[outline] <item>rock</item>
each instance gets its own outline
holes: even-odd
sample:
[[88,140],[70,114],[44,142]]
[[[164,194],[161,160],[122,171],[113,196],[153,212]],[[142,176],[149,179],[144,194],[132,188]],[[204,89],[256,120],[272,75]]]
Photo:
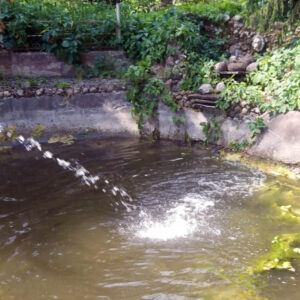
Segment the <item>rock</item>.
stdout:
[[35,96],[40,96],[44,93],[44,89],[42,88],[38,89],[37,89],[35,94],[37,95]]
[[11,93],[8,91],[4,91],[3,94],[4,97],[6,98],[11,96]]
[[228,64],[228,71],[233,72],[242,72],[246,71],[246,67],[245,63],[239,62],[233,63],[233,62]]
[[171,90],[172,84],[172,79],[170,79],[166,81],[165,84],[165,88]]
[[73,95],[74,93],[73,94],[73,90],[74,89],[70,88],[66,90],[67,97],[68,95],[69,97]]
[[235,114],[236,113],[240,113],[242,109],[241,108],[240,106],[236,106],[234,109]]
[[16,95],[19,97],[23,97],[24,95],[24,91],[22,89],[18,89],[16,92]]
[[242,101],[241,104],[242,109],[243,108],[247,106],[247,105],[246,101]]
[[198,90],[200,94],[209,94],[213,89],[211,85],[212,84],[202,84],[199,88]]
[[248,112],[247,108],[245,106],[241,111],[242,116],[243,115],[246,115]]
[[87,94],[89,91],[90,90],[86,87],[85,86],[82,90],[83,94]]
[[245,52],[249,50],[250,48],[248,45],[244,44],[241,46],[243,52],[244,50]]
[[219,93],[226,89],[226,86],[224,82],[219,82],[217,85],[215,90],[217,90],[215,91]]
[[261,112],[259,108],[257,107],[253,109],[253,112],[257,114],[260,114]]
[[242,62],[243,63],[247,66],[250,64],[255,62],[255,61],[254,57],[250,54],[246,54],[246,55],[238,59],[238,62]]
[[214,67],[215,71],[219,72],[223,72],[227,71],[227,63],[225,61],[217,63]]
[[235,29],[233,33],[236,37],[239,37],[240,35],[239,30],[237,29]]
[[180,85],[177,84],[173,85],[171,89],[172,93],[178,92],[179,90],[179,86]]
[[[230,56],[229,60],[230,64],[232,62],[237,62],[237,56],[233,55],[231,56]],[[227,67],[228,69],[228,64]]]
[[80,92],[80,87],[75,87],[73,90],[74,94],[79,94]]
[[57,95],[63,95],[64,94],[64,90],[60,88],[58,88],[56,92]]
[[90,93],[96,93],[97,92],[97,88],[95,87],[90,87],[89,90]]
[[183,62],[186,60],[187,56],[183,54],[180,54],[179,57],[180,61]]
[[242,22],[242,16],[238,15],[236,15],[233,17],[233,21],[236,22]]
[[224,16],[224,21],[227,22],[232,18],[229,17],[231,16],[227,14],[225,15]]
[[253,38],[252,43],[252,47],[254,51],[259,52],[263,51],[263,50],[265,47],[265,41],[263,36],[259,35],[255,35]]
[[252,62],[254,63],[249,64],[246,69],[247,72],[252,72],[256,70],[258,66],[258,63],[256,62]]
[[170,56],[166,59],[166,61],[165,66],[168,67],[173,67],[174,65],[174,58]]
[[244,39],[248,38],[249,34],[247,31],[242,31],[240,32],[240,36],[243,40]]
[[234,22],[233,27],[239,29],[241,29],[243,27],[243,23],[239,22]]
[[114,89],[113,86],[114,85],[108,84],[106,90],[107,93],[109,93],[113,92]]

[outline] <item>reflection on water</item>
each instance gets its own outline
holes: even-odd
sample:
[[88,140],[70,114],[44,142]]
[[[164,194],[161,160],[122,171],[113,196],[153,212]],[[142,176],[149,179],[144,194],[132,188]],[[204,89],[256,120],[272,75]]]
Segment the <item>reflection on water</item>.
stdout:
[[[263,194],[259,191],[262,186],[276,184],[276,178],[268,178],[259,172],[237,164],[223,162],[216,156],[198,146],[190,148],[167,143],[152,144],[146,141],[123,139],[105,139],[80,142],[68,147],[43,145],[43,154],[37,147],[28,153],[21,147],[0,155],[0,299],[34,300],[39,299],[156,299],[254,299],[253,293],[273,299],[299,300],[299,271],[292,274],[285,272],[270,272],[262,276],[265,282],[252,289],[238,278],[255,260],[258,255],[267,251],[275,234],[299,231],[298,225],[281,222],[272,218],[270,207],[262,204]],[[84,184],[81,176],[74,176],[72,170],[60,166],[57,159],[88,170],[84,174],[98,177],[97,188]],[[285,199],[286,191],[282,189],[276,193],[276,198]],[[291,201],[297,202],[299,195],[295,193]]]

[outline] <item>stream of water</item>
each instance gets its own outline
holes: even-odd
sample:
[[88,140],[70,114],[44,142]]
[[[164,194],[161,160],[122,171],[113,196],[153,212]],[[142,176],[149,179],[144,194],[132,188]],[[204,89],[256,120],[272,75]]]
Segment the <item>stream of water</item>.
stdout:
[[[186,147],[164,142],[154,143],[132,139],[102,139],[77,142],[71,146],[36,145],[24,152],[24,146],[32,145],[32,140],[20,140],[20,147],[0,153],[0,299],[32,300],[47,299],[79,300],[88,299],[135,300],[139,299],[162,300],[211,299],[215,300],[240,299],[298,300],[300,291],[300,262],[294,261],[295,272],[285,271],[272,271],[262,274],[255,284],[243,276],[260,255],[267,252],[275,235],[288,232],[299,232],[299,225],[278,220],[272,216],[271,206],[267,205],[270,197],[264,192],[266,187],[280,185],[275,197],[284,203],[291,190],[286,183],[275,177],[269,177],[258,171],[235,163],[222,161],[217,155],[199,146]],[[299,193],[294,192],[287,200],[298,206]]]

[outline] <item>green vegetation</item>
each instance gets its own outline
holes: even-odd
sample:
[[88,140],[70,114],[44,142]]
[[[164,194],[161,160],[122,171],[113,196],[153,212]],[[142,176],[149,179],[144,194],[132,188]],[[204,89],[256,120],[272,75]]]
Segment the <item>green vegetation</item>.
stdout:
[[250,11],[250,17],[248,17],[248,23],[253,26],[257,26],[259,30],[266,30],[271,28],[273,24],[277,21],[285,22],[290,25],[299,22],[300,16],[300,2],[297,0],[269,0],[265,1],[261,0],[247,0],[247,15],[249,16]]
[[66,88],[70,88],[71,84],[67,82],[59,81],[57,82],[56,82],[52,85],[56,88],[60,88],[62,89]]
[[116,71],[116,66],[119,62],[114,60],[112,57],[102,55],[98,55],[97,59],[93,67],[88,67],[84,75],[88,78],[96,77],[101,78],[121,78],[124,73],[125,73],[124,68],[122,68],[119,64],[118,68],[120,69],[120,73]]
[[244,101],[251,106],[259,107],[262,112],[269,111],[276,113],[285,113],[291,110],[296,110],[300,108],[300,92],[299,88],[300,78],[300,64],[299,60],[300,54],[300,42],[295,40],[287,46],[265,54],[257,58],[259,66],[255,72],[248,74],[245,81],[239,82],[231,78],[226,82],[227,87],[222,93],[217,103],[218,107],[222,109],[227,109],[232,104],[237,104]]
[[220,136],[220,131],[221,129],[219,121],[214,118],[212,118],[206,122],[201,122],[200,125],[202,128],[203,133],[205,136],[204,144],[206,145],[211,142],[215,143],[216,142],[219,140]]
[[163,101],[171,107],[174,112],[180,109],[173,100],[170,92],[165,89],[164,82],[160,79],[156,77],[152,77],[150,74],[150,70],[146,63],[141,62],[136,65],[131,65],[125,75],[125,78],[132,83],[127,96],[128,100],[133,104],[134,108],[132,109],[132,113],[138,117],[138,122],[139,128],[141,131],[145,115],[146,116],[151,116],[156,108],[158,107],[158,99],[160,95]]
[[240,142],[238,140],[234,140],[234,141],[229,143],[229,147],[233,149],[233,150],[237,152],[241,152],[245,150],[248,146],[249,148],[249,142],[246,140],[244,140]]
[[255,139],[261,132],[266,126],[266,125],[265,121],[261,118],[257,118],[256,120],[252,122],[248,122],[248,128],[250,129],[251,133],[251,139]]
[[[53,53],[58,57],[76,65],[82,75],[81,53],[90,49],[118,47],[124,49],[134,63],[127,71],[125,77],[132,84],[127,98],[134,106],[133,113],[138,116],[140,129],[142,125],[144,116],[153,114],[157,106],[159,97],[175,111],[178,109],[169,90],[165,88],[163,81],[171,74],[176,75],[179,69],[183,70],[184,76],[180,83],[180,89],[196,91],[202,83],[216,84],[220,79],[213,67],[216,62],[224,59],[226,41],[222,34],[225,28],[225,20],[228,15],[242,14],[253,25],[263,29],[267,29],[266,19],[269,24],[279,21],[297,25],[299,21],[299,1],[291,0],[286,1],[280,0],[222,0],[176,1],[177,6],[167,5],[170,1],[151,0],[147,1],[125,0],[121,2],[122,34],[121,40],[116,37],[117,26],[113,1],[46,0],[38,1],[14,0],[16,1],[5,1],[1,10],[1,27],[4,35],[3,40],[5,48],[37,48]],[[225,82],[227,87],[221,94],[216,105],[224,110],[243,101],[250,107],[258,107],[261,112],[283,113],[300,108],[300,92],[299,88],[300,78],[300,42],[294,38],[287,46],[256,57],[259,65],[258,69],[247,76],[244,81],[237,81],[231,78]],[[85,70],[86,77],[121,77],[123,72],[117,73],[110,67],[114,64],[103,57],[99,57],[94,67]],[[151,67],[158,63],[164,63],[169,56],[174,56],[185,55],[186,59],[177,66],[165,71],[164,77],[152,74]],[[261,129],[258,124],[251,125],[256,136]],[[235,147],[240,149],[247,145],[243,144]],[[34,87],[34,80],[30,79],[30,85]]]
[[274,269],[283,270],[287,270],[295,272],[290,260],[300,258],[300,233],[293,233],[291,234],[283,234],[279,236],[274,237],[270,251],[259,260],[253,267],[249,269],[250,274],[263,272],[268,271]]
[[[162,95],[163,101],[167,103],[175,112],[178,108],[172,99],[170,92],[164,88],[162,80],[154,77],[150,74],[152,65],[163,62],[169,56],[178,54],[180,52],[186,55],[186,61],[182,66],[185,70],[186,76],[181,85],[181,89],[197,89],[201,83],[213,82],[213,70],[214,61],[220,58],[223,52],[223,47],[226,41],[221,36],[221,29],[215,30],[209,34],[203,30],[205,22],[217,23],[222,26],[225,14],[230,12],[233,14],[241,8],[240,4],[230,1],[226,1],[206,3],[201,1],[197,4],[173,7],[156,12],[135,14],[123,22],[123,47],[129,56],[138,62],[133,66],[129,68],[125,77],[135,85],[130,89],[128,97],[129,101],[135,106],[133,111],[139,118],[139,125],[141,128],[143,115],[151,115],[157,106],[157,99],[153,100],[153,95]],[[176,69],[171,71],[175,73]]]
[[69,1],[33,0],[29,2],[24,0],[19,0],[11,2],[5,1],[1,11],[1,18],[4,30],[4,46],[7,48],[14,48],[19,47],[23,48],[36,47],[40,48],[45,51],[53,53],[58,57],[71,63],[80,64],[80,52],[92,46],[110,47],[116,44],[116,37],[115,32],[116,24],[114,12],[109,5],[103,2],[97,2],[92,5],[88,2],[80,1]]

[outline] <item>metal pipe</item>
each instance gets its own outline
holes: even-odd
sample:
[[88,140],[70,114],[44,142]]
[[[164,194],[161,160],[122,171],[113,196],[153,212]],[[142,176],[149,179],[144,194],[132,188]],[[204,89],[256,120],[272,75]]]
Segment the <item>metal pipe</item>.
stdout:
[[121,24],[120,9],[120,4],[121,0],[116,0],[116,9],[117,25],[117,38],[120,39],[121,37]]

